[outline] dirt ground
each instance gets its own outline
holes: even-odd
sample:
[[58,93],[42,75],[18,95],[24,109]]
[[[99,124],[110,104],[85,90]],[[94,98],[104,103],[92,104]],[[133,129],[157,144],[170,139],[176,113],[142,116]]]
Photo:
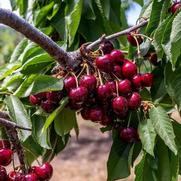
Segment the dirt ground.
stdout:
[[[71,141],[65,150],[56,157],[52,163],[55,169],[54,174],[52,181],[106,181],[106,163],[111,145],[111,139],[109,134],[107,133],[102,134],[97,127],[97,125],[81,124],[79,139],[76,139],[75,135],[72,136]],[[123,181],[134,181],[133,177],[130,178]]]

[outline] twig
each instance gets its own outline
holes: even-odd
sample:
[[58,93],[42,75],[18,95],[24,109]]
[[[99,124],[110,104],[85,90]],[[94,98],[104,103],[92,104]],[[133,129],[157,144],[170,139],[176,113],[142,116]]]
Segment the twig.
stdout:
[[[144,26],[148,23],[148,20],[145,20],[140,23],[136,25],[124,30],[113,34],[103,38],[106,40],[113,40],[119,37],[119,36],[129,34],[129,33],[138,29]],[[93,42],[87,46],[87,49],[92,49],[101,43],[102,39],[102,37],[97,40]]]
[[80,53],[79,51],[71,52],[68,53],[61,48],[50,38],[46,35],[30,24],[23,19],[12,12],[8,10],[0,8],[0,23],[4,24],[12,28],[21,33],[30,40],[34,42],[44,49],[44,50],[57,60],[59,64],[63,67],[69,67],[73,68],[77,67],[80,63],[81,62]]

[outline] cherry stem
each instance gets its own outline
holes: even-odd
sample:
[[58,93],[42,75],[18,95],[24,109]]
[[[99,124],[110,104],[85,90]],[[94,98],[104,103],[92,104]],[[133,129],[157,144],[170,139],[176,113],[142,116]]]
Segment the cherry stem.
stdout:
[[113,72],[112,75],[119,81],[122,79],[119,79]]
[[81,75],[86,67],[84,63],[83,66],[83,67],[77,76],[77,78]]
[[116,82],[116,90],[117,98],[119,96],[118,83],[118,81],[114,81]]
[[137,46],[137,50],[138,48],[137,52],[138,54],[138,58],[142,57],[141,56],[140,46],[136,36],[137,35],[133,34],[133,38],[135,39]]
[[98,75],[100,81],[100,85],[103,85],[102,77],[100,72],[99,69],[97,69]]
[[87,63],[85,64],[87,75],[90,75],[90,72],[88,64]]
[[135,36],[139,36],[143,37],[147,39],[151,42],[153,41],[153,39],[143,34],[140,34],[134,33]]
[[71,72],[71,74],[75,77],[76,83],[76,87],[78,87],[78,80],[74,72]]
[[127,129],[130,125],[131,120],[132,112],[130,112],[128,121],[127,125]]

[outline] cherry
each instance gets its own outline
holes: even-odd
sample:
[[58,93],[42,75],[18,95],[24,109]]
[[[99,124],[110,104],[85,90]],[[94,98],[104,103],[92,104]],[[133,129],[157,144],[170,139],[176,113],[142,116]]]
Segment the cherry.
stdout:
[[107,54],[111,53],[111,52],[114,48],[113,44],[109,41],[104,41],[106,42],[101,43],[99,47],[103,52],[105,54]]
[[174,3],[172,6],[171,6],[169,10],[170,10],[172,14],[173,14],[181,8],[181,3],[179,2]]
[[55,105],[51,102],[48,100],[45,101],[41,103],[41,107],[45,112],[49,113],[53,111]]
[[1,139],[3,140],[0,140],[0,149],[5,148],[11,149],[9,148],[11,148],[11,144],[9,140],[5,139]]
[[113,81],[108,81],[108,83],[107,81],[105,85],[110,87],[110,88],[112,92],[116,92],[116,83]]
[[0,181],[6,181],[7,179],[7,173],[5,168],[1,166],[0,167]]
[[76,88],[76,80],[74,76],[70,76],[64,79],[64,86],[67,92],[69,92],[71,89]]
[[128,107],[131,109],[138,109],[136,108],[140,107],[141,103],[141,97],[139,93],[135,92],[131,93],[133,94],[128,98]]
[[153,83],[153,78],[154,78],[152,73],[146,73],[142,75],[142,85],[146,87],[151,87]]
[[156,66],[158,65],[158,62],[157,55],[154,51],[153,53],[150,53],[148,59],[150,62],[152,64]]
[[4,149],[0,149],[0,165],[5,166],[9,165],[11,163],[13,152],[12,150],[7,148],[2,148]]
[[128,103],[126,99],[127,98],[125,98],[121,96],[117,97],[112,100],[112,106],[113,110],[117,115],[121,115],[121,116],[126,114],[128,110]]
[[111,124],[112,123],[112,119],[108,116],[106,115],[105,114],[100,122],[101,125],[106,126]]
[[29,98],[29,102],[33,105],[39,105],[41,103],[40,99],[37,99],[39,98],[34,95],[30,95]]
[[113,72],[117,77],[121,78],[121,73],[122,69],[121,71],[121,66],[117,65],[116,64],[113,68]]
[[121,94],[127,94],[131,92],[132,90],[131,82],[127,79],[125,79],[119,82],[118,83],[118,89]]
[[86,100],[88,93],[88,92],[87,88],[80,86],[79,87],[71,89],[69,93],[69,99],[73,102],[71,103],[81,104]]
[[98,86],[97,91],[98,98],[102,100],[105,100],[111,97],[112,95],[111,89],[110,85],[106,84],[104,85],[102,85]]
[[50,102],[59,103],[59,102],[63,97],[63,92],[61,91],[50,91],[52,92],[47,92],[46,95],[47,100]]
[[108,54],[97,58],[96,58],[95,62],[98,69],[100,69],[100,70],[108,73],[112,71],[113,70],[113,66],[112,59],[111,55]]
[[122,67],[122,75],[126,78],[132,78],[137,72],[137,68],[136,64],[133,63],[129,61],[128,61],[124,63]]
[[33,166],[31,170],[32,170],[32,173],[35,173],[37,176],[39,181],[40,180],[42,181],[50,179],[52,176],[53,172],[53,168],[50,163],[47,162],[42,165],[40,166]]
[[85,75],[83,76],[82,76],[79,82],[79,85],[88,89],[89,92],[91,92],[96,89],[97,81],[96,77],[93,75]]
[[136,74],[138,75],[133,76],[132,81],[134,88],[136,88],[138,91],[142,86],[142,76],[140,74]]
[[91,121],[96,122],[101,121],[103,119],[104,113],[102,109],[98,107],[96,108],[94,108],[90,109],[89,116]]
[[123,128],[120,132],[120,138],[125,141],[128,142],[132,142],[138,139],[138,134],[136,129],[131,127],[127,128]]
[[34,173],[28,173],[30,174],[26,174],[25,177],[25,181],[38,181],[38,178],[36,174]]
[[[129,34],[128,33],[127,38],[128,42],[133,46],[137,46],[137,43],[133,35]],[[138,43],[139,44],[141,44],[143,41],[142,37],[140,36],[136,36]]]
[[21,173],[13,171],[11,171],[10,173],[9,171],[8,177],[8,181],[25,181],[25,179],[22,175]]
[[110,55],[111,55],[111,56],[115,63],[121,63],[121,66],[123,64],[124,60],[124,55],[122,51],[118,50],[113,50]]
[[80,113],[81,113],[82,118],[85,120],[89,120],[90,118],[90,110],[86,108],[83,108]]

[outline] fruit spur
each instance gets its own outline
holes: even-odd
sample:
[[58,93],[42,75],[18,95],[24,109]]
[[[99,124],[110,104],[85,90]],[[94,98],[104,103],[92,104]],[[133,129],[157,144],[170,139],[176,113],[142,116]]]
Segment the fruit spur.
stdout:
[[[106,41],[100,44],[99,49],[93,52],[89,51],[83,53],[83,62],[79,71],[70,71],[61,73],[64,80],[64,87],[62,91],[46,92],[35,95],[30,95],[29,100],[31,104],[40,106],[45,112],[51,113],[58,105],[62,98],[68,96],[69,100],[68,107],[80,113],[83,119],[98,123],[107,128],[119,130],[121,139],[127,142],[131,142],[139,139],[137,132],[137,125],[130,125],[131,114],[140,108],[141,104],[141,99],[140,92],[143,88],[152,86],[153,82],[153,77],[152,73],[140,73],[138,68],[135,62],[127,59],[123,51],[115,49],[110,41]],[[131,39],[129,35],[129,40]]]

